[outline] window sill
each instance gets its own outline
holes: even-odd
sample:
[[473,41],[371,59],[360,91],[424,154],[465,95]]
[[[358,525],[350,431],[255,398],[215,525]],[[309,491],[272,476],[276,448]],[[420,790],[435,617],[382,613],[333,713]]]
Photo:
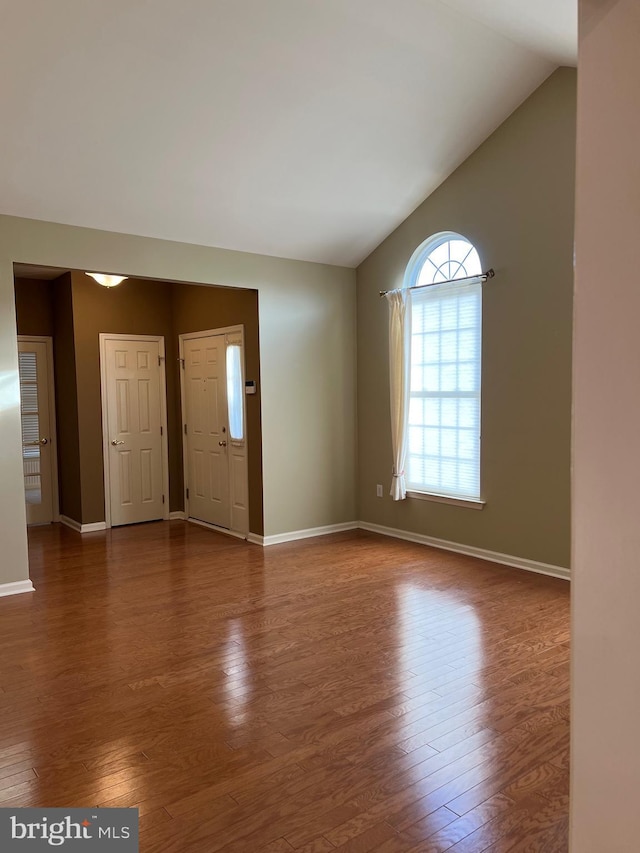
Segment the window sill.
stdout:
[[482,510],[486,502],[479,499],[467,499],[457,498],[449,496],[423,492],[408,490],[407,497],[422,500],[440,503],[477,510]]

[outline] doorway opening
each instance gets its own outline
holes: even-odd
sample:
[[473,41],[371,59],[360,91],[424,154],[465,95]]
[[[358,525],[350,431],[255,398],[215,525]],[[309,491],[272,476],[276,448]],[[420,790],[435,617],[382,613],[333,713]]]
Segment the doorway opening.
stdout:
[[[52,518],[83,534],[142,520],[139,516],[116,518],[110,485],[116,474],[129,489],[136,484],[145,508],[166,498],[161,510],[154,509],[154,517],[185,520],[188,516],[195,519],[191,487],[194,480],[185,467],[183,434],[181,338],[205,337],[211,333],[237,337],[225,337],[224,391],[228,408],[231,393],[237,395],[232,410],[239,414],[243,436],[237,435],[237,417],[226,419],[226,446],[230,520],[216,524],[219,530],[246,537],[263,535],[260,358],[258,319],[258,295],[256,290],[129,277],[116,287],[105,288],[81,271],[14,263],[17,333],[26,338],[48,337],[52,342],[55,391],[51,391],[53,428],[37,437],[47,439],[46,447],[53,463],[52,483],[58,486],[59,508]],[[141,448],[135,453],[147,452],[136,469],[125,466],[124,445],[110,443],[131,440],[120,435],[122,425],[103,414],[103,383],[101,359],[101,337],[113,340],[150,338],[162,344],[159,386],[166,386],[166,407],[160,425],[164,447],[164,471],[160,477],[151,447]],[[126,400],[130,417],[138,417],[130,405],[142,406],[146,400]],[[236,384],[227,382],[227,363],[235,367]],[[119,502],[131,509],[135,501],[132,494]],[[163,485],[157,499],[152,493],[159,478]],[[184,501],[189,487],[189,507]],[[143,497],[143,478],[148,488]],[[155,353],[147,355],[151,365]],[[127,383],[120,382],[120,394]]]
[[48,524],[59,519],[59,511],[53,354],[53,342],[50,336],[24,336],[18,337],[18,356],[22,437],[22,454],[27,525]]

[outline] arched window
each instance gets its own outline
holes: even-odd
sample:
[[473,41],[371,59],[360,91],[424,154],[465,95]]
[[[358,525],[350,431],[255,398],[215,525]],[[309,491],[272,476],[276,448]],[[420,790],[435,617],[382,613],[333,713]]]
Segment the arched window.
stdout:
[[481,321],[482,305],[481,282],[482,267],[478,253],[473,245],[461,235],[447,232],[431,237],[418,247],[407,267],[403,287],[411,287],[411,320],[406,333],[410,335],[410,391],[407,433],[406,485],[407,491],[480,502]]
[[477,250],[464,236],[451,232],[442,232],[431,237],[418,247],[408,264],[403,283],[404,287],[420,286],[482,274],[482,268]]

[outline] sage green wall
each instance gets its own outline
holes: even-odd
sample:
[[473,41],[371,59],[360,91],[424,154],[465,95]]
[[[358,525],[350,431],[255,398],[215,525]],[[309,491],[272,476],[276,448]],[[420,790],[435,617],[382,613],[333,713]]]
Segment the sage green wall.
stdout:
[[[361,520],[561,567],[569,567],[570,537],[570,480],[571,365],[576,98],[576,71],[565,67],[557,70],[491,137],[362,263],[357,272],[358,349],[358,495]],[[416,247],[433,233],[448,230],[462,233],[477,246],[484,268],[493,267],[497,277],[483,287],[482,494],[487,506],[480,511],[412,499],[394,503],[388,495],[392,462],[389,409],[387,305],[377,292],[401,286],[406,265]],[[376,498],[376,483],[384,484],[384,499]]]
[[257,289],[260,331],[261,416],[263,447],[264,532],[266,536],[355,520],[355,271],[349,269],[50,223],[1,215],[0,220],[0,474],[0,539],[3,544],[0,584],[28,579],[22,469],[13,262],[77,269],[103,270],[138,277]]

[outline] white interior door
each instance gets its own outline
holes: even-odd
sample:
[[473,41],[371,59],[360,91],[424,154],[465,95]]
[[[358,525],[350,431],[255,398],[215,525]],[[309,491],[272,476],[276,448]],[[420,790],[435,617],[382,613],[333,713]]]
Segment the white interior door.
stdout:
[[53,416],[54,406],[52,380],[52,349],[50,341],[20,338],[18,344],[22,431],[22,451],[27,519],[27,524],[44,524],[53,522],[56,513],[54,494],[57,494]]
[[161,368],[161,343],[159,339],[113,337],[101,336],[103,367],[103,407],[106,399],[105,424],[105,451],[107,455],[107,495],[111,526],[144,522],[163,518],[165,514],[164,499],[164,447],[163,428],[164,372]]
[[248,491],[248,469],[244,383],[244,335],[242,325],[222,329],[198,332],[180,336],[182,363],[182,393],[184,436],[185,506],[189,518],[243,535],[249,532]]
[[227,402],[225,364],[225,336],[222,334],[183,340],[184,371],[184,392],[187,472],[186,472],[188,511],[190,517],[227,529],[231,527],[231,506],[229,488]]

